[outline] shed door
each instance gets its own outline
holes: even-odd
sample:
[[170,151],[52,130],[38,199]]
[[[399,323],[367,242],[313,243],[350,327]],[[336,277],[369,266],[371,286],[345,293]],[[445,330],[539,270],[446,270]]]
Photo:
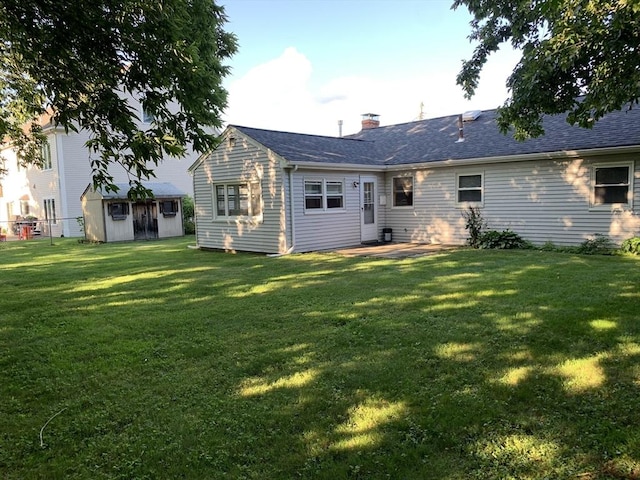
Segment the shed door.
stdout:
[[361,217],[361,242],[378,241],[377,215],[377,209],[375,199],[377,190],[375,177],[368,177],[360,176],[360,195]]

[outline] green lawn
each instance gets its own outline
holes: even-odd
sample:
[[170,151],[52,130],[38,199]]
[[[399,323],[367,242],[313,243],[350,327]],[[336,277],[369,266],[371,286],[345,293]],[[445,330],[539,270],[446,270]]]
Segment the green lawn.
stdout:
[[549,252],[465,250],[402,260],[342,257],[334,254],[291,255],[277,258],[248,254],[234,255],[188,249],[193,237],[167,241],[96,245],[67,240],[0,243],[0,477],[4,479],[160,479],[317,479],[640,479],[640,258],[628,256],[583,256]]

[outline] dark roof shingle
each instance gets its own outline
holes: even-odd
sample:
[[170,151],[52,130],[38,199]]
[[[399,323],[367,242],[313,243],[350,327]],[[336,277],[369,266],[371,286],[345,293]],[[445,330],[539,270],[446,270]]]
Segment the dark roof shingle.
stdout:
[[309,135],[241,127],[235,127],[290,162],[315,162],[327,164],[349,164],[391,166],[452,160],[475,159],[594,149],[601,148],[640,145],[640,109],[611,112],[596,123],[591,130],[568,124],[565,115],[545,116],[543,124],[546,135],[521,142],[516,140],[510,134],[504,135],[498,131],[495,110],[483,111],[477,120],[464,123],[464,142],[458,142],[458,116],[455,115],[369,129],[343,138]]

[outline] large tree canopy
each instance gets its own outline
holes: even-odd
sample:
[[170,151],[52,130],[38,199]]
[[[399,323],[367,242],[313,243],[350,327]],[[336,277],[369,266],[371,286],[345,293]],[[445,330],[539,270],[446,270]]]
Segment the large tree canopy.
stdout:
[[[41,124],[43,116],[69,131],[86,130],[90,135],[89,145],[94,184],[114,188],[108,166],[120,163],[131,175],[132,192],[144,193],[140,180],[153,176],[153,168],[165,154],[181,156],[189,146],[202,153],[216,144],[215,127],[221,127],[221,111],[226,105],[227,94],[221,82],[230,69],[222,63],[236,52],[236,36],[223,30],[226,19],[223,8],[211,0],[0,0],[0,136],[14,145],[23,164],[38,163],[43,139]],[[141,100],[145,111],[155,119],[147,129],[141,129],[138,122],[141,112],[133,108],[127,96]]]
[[522,139],[543,134],[541,115],[568,112],[568,122],[589,128],[606,113],[637,105],[640,97],[640,0],[455,0],[453,8],[465,5],[474,17],[470,39],[479,42],[471,58],[464,62],[457,79],[469,99],[473,95],[478,84],[479,75],[489,56],[507,42],[522,52],[522,58],[507,81],[511,96],[499,110],[498,122],[503,133],[514,127],[516,138]]

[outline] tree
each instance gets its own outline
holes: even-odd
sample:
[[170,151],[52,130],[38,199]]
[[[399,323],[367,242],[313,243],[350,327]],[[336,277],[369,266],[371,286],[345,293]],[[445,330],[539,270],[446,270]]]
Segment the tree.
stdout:
[[[153,167],[166,155],[183,156],[188,146],[201,153],[213,147],[216,141],[215,128],[221,126],[221,114],[226,105],[227,93],[222,86],[222,80],[230,71],[222,62],[234,54],[237,48],[235,36],[222,28],[227,20],[223,8],[211,0],[97,0],[89,2],[70,0],[0,0],[0,134],[5,142],[12,142],[22,164],[37,164],[41,161],[39,152],[44,138],[41,125],[46,118],[68,131],[86,130],[91,135],[87,145],[90,151],[94,185],[116,190],[107,167],[120,163],[130,174],[131,194],[147,194],[140,181],[153,176]],[[139,98],[144,110],[154,119],[147,131],[138,127],[139,112],[133,109],[127,97]]]
[[468,99],[473,95],[478,84],[479,75],[489,56],[507,42],[522,52],[522,58],[507,81],[511,96],[498,111],[498,126],[505,133],[512,128],[517,139],[540,136],[544,133],[541,118],[543,114],[556,114],[568,112],[567,122],[588,128],[609,112],[637,106],[640,96],[640,0],[454,0],[453,9],[465,5],[474,17],[470,39],[479,42],[470,60],[464,62],[457,79]]

